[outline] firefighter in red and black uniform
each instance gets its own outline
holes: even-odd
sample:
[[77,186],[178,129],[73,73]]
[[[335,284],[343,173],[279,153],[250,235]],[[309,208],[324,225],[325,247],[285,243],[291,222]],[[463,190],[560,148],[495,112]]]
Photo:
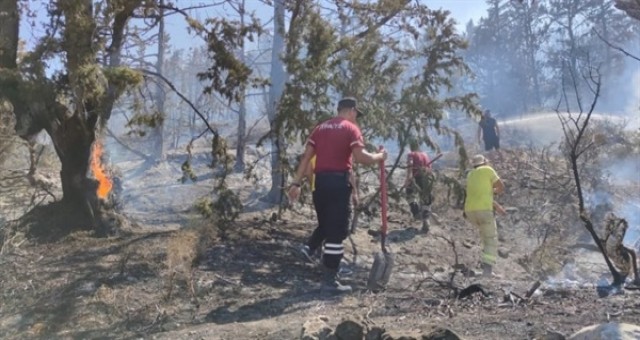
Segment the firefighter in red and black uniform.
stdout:
[[423,223],[422,230],[426,234],[429,230],[428,219],[430,212],[430,206],[433,200],[432,191],[433,184],[435,179],[432,171],[430,159],[426,153],[420,150],[419,144],[415,139],[410,142],[410,152],[407,158],[407,175],[404,183],[410,203],[410,209],[412,214],[415,219],[422,219]]
[[315,176],[315,190],[313,194],[313,202],[317,214],[318,226],[305,246],[304,251],[310,251],[309,245],[320,245],[324,240],[323,263],[326,271],[323,282],[323,288],[333,292],[350,292],[352,287],[339,283],[337,275],[344,251],[343,242],[348,237],[349,223],[349,202],[353,188],[350,183],[349,179],[352,166],[352,156],[356,162],[368,165],[373,165],[385,160],[387,156],[386,152],[376,153],[370,153],[365,150],[363,138],[360,130],[356,123],[357,118],[363,114],[357,108],[357,101],[353,98],[344,98],[338,102],[337,116],[318,124],[306,142],[305,150],[289,190],[289,198],[293,201],[298,199],[300,192],[300,185],[305,173],[307,165],[312,157],[316,155]]

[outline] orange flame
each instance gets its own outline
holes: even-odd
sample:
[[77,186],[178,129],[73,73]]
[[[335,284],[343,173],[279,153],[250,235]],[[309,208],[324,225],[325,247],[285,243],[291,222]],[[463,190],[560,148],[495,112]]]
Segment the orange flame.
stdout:
[[97,194],[100,199],[105,199],[111,190],[112,188],[112,182],[107,176],[101,163],[101,156],[103,152],[103,148],[101,144],[97,141],[96,141],[92,150],[91,161],[91,169],[93,174],[95,178],[99,183]]

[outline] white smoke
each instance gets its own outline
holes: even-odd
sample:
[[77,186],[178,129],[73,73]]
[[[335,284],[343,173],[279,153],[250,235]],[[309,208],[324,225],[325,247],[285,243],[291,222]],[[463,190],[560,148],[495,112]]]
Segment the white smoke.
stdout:
[[623,244],[625,247],[635,249],[636,253],[640,253],[640,201],[631,201],[626,204],[623,208],[620,213],[627,221],[629,225],[623,240]]
[[[637,120],[640,115],[640,65],[633,73],[632,72],[631,81],[631,87],[632,91],[624,111],[627,113],[631,113],[630,116],[631,118],[635,117]],[[638,66],[640,63],[638,61]]]
[[[548,145],[552,143],[559,143],[563,141],[564,135],[561,123],[556,113],[547,111],[536,113],[520,118],[513,118],[499,121],[499,125],[501,130],[501,135],[509,134],[511,132],[517,132],[518,143],[530,142],[539,147]],[[591,124],[599,122],[610,122],[614,124],[624,126],[625,130],[629,131],[640,127],[640,117],[629,118],[632,115],[622,116],[594,112],[591,117]],[[507,141],[501,142],[503,148],[511,148]],[[577,118],[578,113],[572,113],[570,117]],[[566,118],[570,115],[566,113],[560,113]],[[583,119],[587,115],[583,113]]]

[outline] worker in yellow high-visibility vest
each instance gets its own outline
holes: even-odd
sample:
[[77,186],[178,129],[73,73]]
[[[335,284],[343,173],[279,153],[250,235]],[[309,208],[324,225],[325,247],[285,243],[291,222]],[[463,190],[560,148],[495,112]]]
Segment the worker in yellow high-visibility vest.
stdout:
[[504,192],[504,184],[493,168],[488,163],[487,159],[482,155],[477,155],[472,158],[472,163],[473,169],[467,174],[466,195],[464,208],[465,218],[478,229],[482,241],[483,247],[481,262],[484,276],[488,277],[495,276],[493,269],[497,259],[498,242],[496,221],[494,215],[494,209],[500,213],[505,214],[504,209],[494,201],[494,194],[500,194]]

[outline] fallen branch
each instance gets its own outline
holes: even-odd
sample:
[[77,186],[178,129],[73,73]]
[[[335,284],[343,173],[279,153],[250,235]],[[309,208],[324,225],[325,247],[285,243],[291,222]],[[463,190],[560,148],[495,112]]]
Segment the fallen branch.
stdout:
[[[443,239],[450,244],[454,253],[454,265],[451,267],[454,269],[451,274],[448,281],[443,281],[436,279],[432,276],[427,277],[419,282],[415,289],[415,290],[419,290],[424,282],[430,280],[438,284],[440,287],[448,289],[453,292],[456,297],[459,297],[462,292],[466,289],[470,289],[463,294],[471,294],[476,291],[469,291],[477,288],[468,287],[462,290],[454,284],[455,276],[457,272],[457,268],[460,266],[459,261],[459,257],[455,245],[455,241],[444,236],[440,235],[434,235],[434,237]],[[482,294],[485,294],[484,289]]]
[[218,274],[214,274],[215,277],[220,280],[226,283],[231,284],[236,286],[240,286],[240,284],[224,277]]
[[536,281],[532,286],[527,292],[525,295],[526,300],[527,299],[530,299],[538,288],[541,286],[541,281]]
[[480,293],[485,297],[490,297],[491,295],[482,285],[478,284],[473,284],[461,290],[457,294],[457,299],[464,299],[471,296],[476,293]]
[[427,276],[419,282],[418,283],[415,289],[416,291],[420,289],[422,285],[423,284],[428,281],[431,281],[437,284],[442,288],[453,290],[456,294],[457,296],[459,288],[452,286],[450,282],[439,280],[432,276]]
[[455,241],[444,236],[440,235],[434,235],[434,237],[442,239],[446,241],[451,247],[454,254],[454,261],[455,261],[453,266],[454,270],[452,272],[450,275],[450,279],[449,282],[451,287],[454,287],[453,283],[457,272],[455,269],[459,267],[459,256],[456,247]]

